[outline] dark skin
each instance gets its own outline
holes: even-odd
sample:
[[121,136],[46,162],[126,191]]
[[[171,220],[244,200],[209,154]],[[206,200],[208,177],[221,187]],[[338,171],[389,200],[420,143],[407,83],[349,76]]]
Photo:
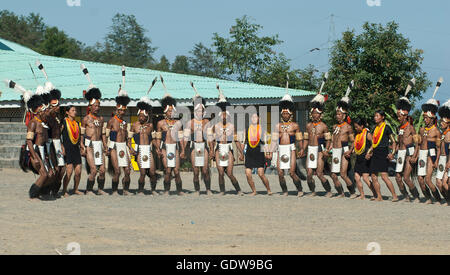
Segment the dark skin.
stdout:
[[[442,131],[443,129],[443,134],[441,144],[441,157],[445,156],[445,148],[446,144],[450,143],[450,121],[449,119],[446,123],[445,119],[442,119],[440,124]],[[448,172],[450,168],[450,156],[447,156],[447,160],[443,178],[442,180],[437,179],[436,181],[438,186],[438,187],[443,194],[446,192],[448,195],[449,189],[449,181]],[[450,205],[450,201],[449,200],[448,205]]]
[[[420,129],[419,134],[422,138],[422,141],[420,145],[420,150],[428,150],[428,146],[427,142],[436,142],[441,138],[441,134],[437,128],[437,127],[432,128],[436,121],[436,117],[430,117],[426,114],[423,114],[424,122],[426,126]],[[439,157],[434,163],[429,155],[428,157],[427,166],[427,172],[425,177],[421,176],[418,177],[419,184],[422,190],[425,190],[425,183],[429,187],[432,192],[436,192],[436,186],[432,182],[432,176],[433,172],[438,166]],[[436,155],[439,156],[440,154],[440,147],[436,147]],[[431,204],[432,202],[431,200],[427,200],[426,204]],[[425,129],[431,129],[428,131]]]
[[[109,120],[107,125],[107,129],[117,132],[117,138],[116,143],[127,143],[129,146],[128,138],[127,123],[122,123],[114,117]],[[119,166],[118,157],[118,153],[116,148],[111,149],[109,154],[111,159],[112,163],[114,169],[113,182],[118,182],[121,174],[121,170]],[[127,167],[123,167],[124,175],[122,182],[124,184],[130,181],[130,177],[131,169],[129,164]],[[116,117],[122,120],[126,112],[126,108],[116,108]],[[129,195],[128,191],[124,190],[122,195]],[[130,152],[134,154],[133,148],[129,148]],[[118,195],[117,191],[114,191],[112,195]]]
[[[298,133],[300,133],[300,128],[298,124],[291,121],[292,115],[286,110],[282,110],[281,116],[282,122],[276,125],[276,128],[279,134],[280,141],[279,142],[280,145],[287,145],[291,144],[290,139]],[[295,147],[302,148],[298,154],[296,150],[292,151],[290,159],[291,159],[290,165],[289,174],[293,181],[299,183],[300,179],[296,173],[296,159],[302,155],[303,155],[303,147],[301,142],[296,141],[299,145]],[[277,161],[277,167],[279,180],[281,185],[286,185],[286,179],[285,181],[284,171],[280,169],[280,156],[278,156]],[[301,197],[305,194],[298,190],[298,196]],[[283,195],[287,196],[289,192],[284,192]],[[277,142],[272,142],[273,146],[275,146]],[[283,127],[288,127],[287,129],[283,129]]]
[[[99,167],[98,172],[95,163],[94,156],[94,152],[93,148],[89,147],[85,147],[84,135],[81,135],[81,140],[80,144],[81,150],[81,154],[86,157],[86,160],[90,168],[89,180],[94,182],[98,173],[98,180],[104,180],[106,171],[105,166],[105,155],[108,155],[109,153],[107,149],[107,140],[106,136],[102,133],[102,129],[104,122],[104,118],[98,115],[100,107],[100,102],[96,101],[94,104],[90,105],[90,114],[84,117],[81,123],[81,127],[86,129],[86,136],[91,138],[91,141],[102,141],[104,150],[102,158],[103,158],[103,164]],[[100,195],[107,195],[103,190],[99,190],[98,193]],[[86,193],[91,195],[91,192]]]
[[[348,187],[353,184],[347,174],[350,157],[351,153],[353,149],[353,140],[349,137],[353,137],[353,131],[352,126],[345,122],[348,115],[338,110],[336,113],[336,119],[338,124],[333,126],[333,130],[334,132],[337,128],[341,128],[337,134],[333,133],[332,138],[332,148],[342,148],[342,142],[348,142],[349,151],[344,152],[343,156],[341,163],[340,175]],[[332,173],[331,176],[336,188],[340,188],[341,184],[336,173]],[[351,198],[356,198],[356,195],[352,194]],[[339,197],[344,197],[344,194],[340,194]]]
[[[226,112],[222,112],[222,120],[214,126],[215,141],[221,144],[227,144],[227,140],[233,140],[235,132],[234,125],[228,122],[231,118],[227,114]],[[219,176],[219,185],[223,186],[225,183],[225,168],[226,170],[226,174],[231,182],[237,183],[237,179],[235,177],[233,173],[234,163],[234,157],[231,151],[229,152],[228,161],[228,167],[221,167],[219,164],[220,155],[219,157],[219,150],[218,148],[215,152],[215,157],[217,165],[217,168]],[[242,191],[238,191],[238,195],[242,195]],[[222,191],[219,195],[225,195]]]
[[39,187],[43,187],[49,184],[49,179],[53,177],[54,173],[52,169],[46,170],[44,163],[50,168],[49,164],[47,160],[42,160],[38,152],[34,150],[34,144],[38,146],[44,146],[47,141],[48,137],[48,131],[43,126],[41,122],[44,114],[42,110],[43,106],[34,111],[36,112],[35,116],[29,123],[27,127],[27,132],[32,132],[35,136],[35,142],[33,145],[33,140],[27,139],[26,143],[29,149],[30,153],[31,164],[35,170],[39,172],[39,177],[35,183]]
[[[165,144],[177,144],[178,131],[181,131],[183,126],[180,120],[174,120],[174,108],[170,107],[166,114],[166,119],[160,120],[157,125],[157,132],[166,132],[166,139],[164,140]],[[175,183],[181,183],[180,168],[180,158],[185,158],[185,154],[184,150],[185,146],[182,139],[180,142],[181,144],[181,152],[177,148],[175,156],[176,163],[174,168],[168,167],[167,162],[167,151],[163,148],[161,151],[161,140],[156,140],[156,150],[159,157],[163,159],[163,165],[165,170],[164,177],[164,182],[170,182],[171,178],[172,171],[174,172],[175,178]],[[164,195],[169,195],[169,191],[165,191]],[[178,195],[184,195],[184,192],[179,192]]]
[[[406,112],[402,112],[402,110],[397,110],[397,116],[398,120],[402,126],[407,125],[405,128],[404,129],[400,129],[398,137],[398,147],[397,145],[398,150],[406,150],[407,145],[414,143],[414,136],[416,132],[412,124],[408,124],[408,115]],[[417,159],[419,151],[419,144],[415,144],[415,152],[413,156],[407,156],[405,160],[403,173],[396,173],[396,181],[398,185],[400,190],[404,190],[405,188],[403,182],[407,184],[410,190],[415,188],[414,184],[411,179],[411,175],[413,168],[413,164],[417,162]]]
[[[194,177],[193,180],[195,183],[200,181],[199,177],[201,171],[202,178],[206,181],[210,181],[211,175],[210,177],[209,161],[208,157],[209,155],[206,149],[206,142],[204,134],[210,126],[210,121],[202,116],[204,111],[203,107],[199,107],[194,112],[194,117],[187,125],[187,130],[189,133],[194,135],[194,140],[191,142],[196,142],[200,143],[205,142],[205,146],[204,157],[205,161],[203,167],[199,167],[193,166]],[[191,163],[195,163],[195,150],[193,149],[191,153]],[[208,195],[212,195],[211,190],[206,190]],[[185,140],[184,147],[187,144],[187,140]],[[199,192],[196,192],[196,195],[200,195]],[[187,137],[184,138],[187,139]]]
[[[134,134],[140,134],[140,145],[147,145],[156,144],[155,140],[150,141],[150,137],[154,129],[153,125],[149,120],[149,116],[144,114],[141,110],[138,116],[138,121],[132,125],[131,130]],[[139,166],[140,175],[139,182],[145,182],[146,175],[149,174],[151,182],[156,182],[156,170],[155,163],[152,159],[150,162],[150,169],[144,169]],[[136,153],[131,145],[131,139],[128,141],[130,142],[129,146],[131,149],[131,154],[136,155]],[[137,155],[137,161],[141,157],[139,153]],[[138,166],[141,163],[138,161]],[[152,191],[157,193],[154,190]]]
[[[52,100],[50,103],[49,111],[48,124],[51,130],[51,139],[60,139],[61,133],[62,125],[57,116],[60,112],[60,108],[58,100]],[[61,167],[58,166],[57,163],[56,155],[51,154],[50,157],[55,167],[55,178],[56,184],[60,185],[66,171],[65,166]],[[62,155],[64,156],[65,154],[64,146],[61,144]]]
[[[324,138],[325,134],[329,132],[327,125],[321,121],[323,115],[315,110],[311,114],[312,122],[308,123],[306,127],[306,130],[308,134],[308,139],[303,140],[303,152],[307,150],[308,146],[319,146],[318,138]],[[318,156],[317,165],[317,169],[307,169],[307,180],[312,182],[314,173],[315,172],[317,176],[323,184],[327,181],[323,173],[324,169],[325,159],[329,157],[329,152],[325,149],[323,152],[319,152]],[[325,148],[329,148],[331,142],[327,140]],[[305,152],[300,156],[305,158]],[[331,197],[331,192],[325,196]]]
[[[395,190],[391,181],[390,180],[387,172],[383,172],[385,173],[380,173],[383,180],[390,191],[393,197],[392,202],[397,202],[398,198],[395,192]],[[383,201],[381,193],[380,185],[378,181],[378,175],[376,174],[371,174],[372,182],[377,195],[376,201]],[[381,125],[383,123],[385,118],[378,113],[377,112],[374,116],[374,120],[377,126]],[[373,155],[373,151],[366,153],[366,159],[370,159]],[[394,156],[390,153],[387,157],[387,159],[392,160],[393,160]],[[394,141],[393,147],[395,148],[396,147],[396,143]]]
[[[75,194],[78,189],[81,177],[82,168],[81,164],[79,164],[74,167],[74,165],[72,164],[67,164],[66,167],[66,172],[63,183],[63,191],[64,197],[68,197],[68,186],[74,172],[74,186]],[[77,114],[76,108],[74,107],[73,107],[67,111],[66,112],[67,117],[72,121],[74,121]]]

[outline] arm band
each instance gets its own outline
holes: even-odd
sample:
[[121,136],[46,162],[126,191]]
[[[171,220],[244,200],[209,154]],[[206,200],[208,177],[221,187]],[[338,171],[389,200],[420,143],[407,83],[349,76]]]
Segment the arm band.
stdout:
[[156,139],[156,133],[154,130],[151,134],[152,139]]
[[128,132],[128,138],[131,139],[133,138],[133,132],[129,131]]
[[417,134],[413,136],[413,139],[416,145],[419,145],[421,142],[421,136]]
[[155,135],[156,139],[162,139],[162,132],[156,132]]
[[27,132],[27,134],[26,139],[29,140],[33,140],[35,135],[34,132]]
[[184,132],[184,138],[190,138],[191,134],[191,130],[189,129],[185,129]]
[[295,136],[296,136],[296,141],[303,141],[303,136],[302,132],[297,132]]
[[305,140],[309,140],[309,133],[308,132],[304,132],[303,137]]
[[86,128],[81,127],[81,132],[80,130],[81,135],[85,135],[86,131]]
[[109,129],[105,129],[105,136],[107,137],[111,136],[110,135],[111,130]]
[[108,123],[104,123],[103,126],[102,130],[102,134],[106,134],[107,124]]
[[326,141],[330,141],[332,138],[331,134],[332,133],[329,132],[325,133],[325,139]]

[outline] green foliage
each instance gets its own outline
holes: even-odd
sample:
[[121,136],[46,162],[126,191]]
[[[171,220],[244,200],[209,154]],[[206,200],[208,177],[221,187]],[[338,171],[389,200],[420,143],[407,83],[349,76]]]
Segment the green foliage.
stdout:
[[190,51],[191,57],[189,57],[189,61],[190,65],[191,73],[194,74],[208,77],[221,78],[223,77],[223,73],[216,57],[214,51],[200,43],[195,44],[193,50]]
[[170,71],[170,66],[171,66],[169,61],[164,54],[160,59],[159,63],[155,64],[152,68],[153,69],[163,71]]
[[386,25],[364,23],[362,34],[356,35],[353,30],[344,32],[341,39],[336,41],[331,51],[330,63],[331,63],[330,77],[325,89],[329,96],[326,109],[325,118],[327,123],[333,124],[336,104],[344,95],[347,87],[351,80],[355,80],[355,86],[350,96],[352,105],[351,116],[356,117],[362,117],[372,122],[374,112],[378,109],[386,111],[393,118],[395,114],[390,106],[402,96],[410,79],[416,77],[416,87],[408,95],[412,102],[421,98],[421,93],[425,91],[431,84],[427,79],[426,73],[422,71],[421,66],[423,59],[423,51],[412,48],[408,39],[398,32],[398,26],[395,22],[391,22]]
[[190,66],[189,62],[188,57],[183,55],[178,55],[180,56],[176,56],[175,60],[171,67],[171,71],[175,73],[186,74],[190,73]]
[[221,37],[218,33],[214,33],[213,38],[213,44],[220,67],[224,74],[231,77],[235,76],[238,81],[249,82],[257,75],[265,71],[272,63],[276,55],[273,47],[283,42],[278,39],[278,35],[272,36],[265,36],[261,37],[258,35],[262,28],[262,26],[251,22],[247,15],[236,19],[236,24],[232,26],[229,32],[230,38]]

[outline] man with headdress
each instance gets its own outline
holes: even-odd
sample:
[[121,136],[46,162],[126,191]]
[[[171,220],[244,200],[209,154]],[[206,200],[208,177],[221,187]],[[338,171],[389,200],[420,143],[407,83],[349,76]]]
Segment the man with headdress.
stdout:
[[[106,129],[106,124],[103,117],[99,115],[100,111],[100,102],[102,95],[100,90],[92,84],[88,70],[82,63],[81,68],[88,81],[90,84],[87,92],[84,93],[84,97],[88,102],[88,109],[87,114],[83,119],[81,123],[81,143],[80,141],[82,155],[86,157],[86,167],[88,175],[86,193],[88,195],[93,194],[93,190],[97,174],[98,191],[97,195],[105,195],[108,193],[104,192],[105,180],[105,155],[107,154]],[[76,194],[82,195],[82,193],[76,190]]]
[[48,115],[47,119],[47,123],[50,128],[49,131],[49,138],[47,144],[47,150],[49,153],[49,157],[50,163],[55,172],[54,182],[52,183],[51,192],[54,197],[57,197],[61,184],[63,178],[66,171],[64,157],[65,153],[64,148],[61,143],[61,122],[59,118],[60,108],[61,93],[49,80],[44,67],[38,60],[36,64],[44,75],[47,81],[44,86],[44,91],[42,95],[45,104],[48,106],[47,111]]
[[436,115],[438,111],[439,105],[438,101],[434,99],[437,92],[443,81],[441,78],[438,82],[432,99],[428,100],[425,104],[422,105],[423,116],[425,127],[420,128],[419,135],[420,137],[418,141],[420,145],[418,164],[418,180],[423,193],[426,198],[426,204],[432,204],[431,193],[438,203],[442,201],[438,190],[432,182],[433,171],[438,167],[438,157],[440,154],[441,133],[437,127],[437,119]]
[[106,128],[109,135],[109,146],[110,166],[107,168],[112,175],[112,195],[118,195],[118,187],[122,168],[124,172],[124,176],[122,181],[123,189],[123,195],[126,196],[131,194],[129,190],[130,184],[130,176],[131,170],[130,165],[131,161],[129,152],[130,150],[134,153],[132,148],[128,147],[130,143],[128,140],[132,138],[131,126],[124,119],[127,107],[131,100],[127,93],[123,88],[125,84],[125,67],[122,65],[122,72],[123,82],[119,89],[118,95],[115,99],[116,103],[116,114],[109,121]]
[[303,151],[307,150],[307,180],[309,188],[312,192],[312,196],[316,196],[315,189],[315,183],[313,177],[314,171],[320,180],[326,192],[327,192],[326,197],[332,197],[330,182],[325,177],[323,172],[324,170],[325,160],[328,156],[327,148],[329,148],[331,139],[331,135],[326,124],[322,120],[322,115],[324,110],[325,98],[321,93],[328,76],[328,72],[325,77],[319,92],[311,102],[310,107],[310,114],[311,122],[307,124],[306,131],[303,136],[304,139],[303,144]]
[[406,182],[413,197],[414,201],[419,201],[419,193],[411,179],[411,173],[413,169],[413,164],[417,162],[417,158],[419,146],[418,141],[418,136],[412,124],[412,120],[409,115],[412,105],[408,98],[406,97],[415,84],[415,79],[412,79],[409,84],[404,96],[399,99],[396,104],[397,112],[397,118],[401,125],[398,134],[398,139],[396,173],[396,181],[399,187],[400,191],[403,195],[405,200],[410,201],[409,196],[404,184]]
[[441,142],[441,152],[439,160],[438,172],[436,176],[438,186],[441,185],[441,192],[446,199],[449,206],[450,206],[449,180],[450,176],[450,99],[439,109],[438,113],[441,118],[441,128],[443,132]]
[[[156,167],[152,152],[152,145],[154,145],[154,127],[151,120],[152,108],[150,99],[146,96],[143,96],[137,104],[138,112],[138,121],[134,123],[131,128],[130,134],[133,138],[135,143],[135,148],[131,150],[133,155],[137,155],[136,159],[139,167],[140,175],[138,183],[138,194],[143,194],[145,189],[145,181],[147,174],[150,178],[152,195],[156,195],[156,186],[157,182],[156,173]],[[131,145],[129,145],[130,149]]]
[[[47,108],[41,95],[38,95],[26,90],[21,86],[13,81],[7,80],[6,83],[9,88],[13,89],[22,94],[22,99],[27,111],[31,113],[33,117],[29,122],[27,126],[26,145],[22,147],[20,158],[20,166],[25,172],[32,171],[39,176],[35,183],[31,187],[29,191],[30,199],[39,199],[42,191],[49,188],[50,183],[50,178],[54,177],[54,173],[50,166],[48,159],[48,153],[45,146],[48,139],[48,127],[44,120],[44,114]],[[42,94],[43,87],[39,86],[37,92]]]
[[206,100],[199,95],[193,83],[191,81],[191,85],[195,91],[195,95],[193,99],[193,118],[188,122],[184,131],[185,145],[190,141],[191,159],[194,175],[193,181],[196,195],[200,195],[200,172],[205,185],[207,195],[212,195],[211,188],[211,179],[209,165],[209,155],[210,147],[209,147],[211,140],[208,141],[208,135],[210,136],[212,131],[209,127],[209,120],[204,116],[205,112]]
[[329,148],[332,153],[332,161],[331,176],[338,194],[338,197],[343,197],[345,196],[343,187],[339,180],[339,175],[346,184],[352,199],[356,198],[355,187],[348,174],[351,152],[353,151],[354,141],[354,135],[353,130],[350,124],[350,119],[348,113],[350,109],[350,100],[349,96],[354,84],[352,80],[348,88],[345,96],[337,103],[336,112],[336,119],[338,123],[333,126],[333,130],[332,141]]
[[220,194],[221,196],[225,195],[226,190],[225,185],[225,170],[226,168],[226,173],[236,191],[239,196],[243,195],[238,181],[233,173],[234,164],[233,145],[233,141],[237,140],[237,136],[235,133],[235,128],[233,123],[231,123],[231,116],[227,108],[231,106],[219,86],[217,84],[217,88],[219,91],[219,100],[216,104],[220,111],[217,117],[217,123],[213,126],[214,141],[215,147],[214,151],[210,152],[210,156],[215,158],[219,177],[219,182]]
[[177,193],[181,196],[185,194],[182,189],[182,182],[180,174],[180,169],[181,159],[185,157],[184,146],[183,144],[184,138],[183,126],[180,120],[175,120],[176,108],[176,101],[167,91],[163,78],[161,76],[160,78],[166,93],[161,101],[161,105],[164,113],[164,119],[159,121],[157,125],[156,142],[158,156],[162,158],[164,169],[164,195],[169,195],[171,184],[171,174],[174,173]]
[[278,176],[283,195],[288,196],[288,190],[284,174],[284,170],[289,170],[289,174],[293,181],[293,182],[297,189],[298,193],[298,197],[302,197],[304,195],[300,178],[296,173],[296,158],[302,154],[297,154],[297,144],[299,148],[303,148],[303,136],[297,123],[293,121],[295,106],[293,99],[287,92],[278,104],[281,110],[281,123],[278,123],[275,127],[275,131],[272,135],[272,151],[278,144],[277,164]]

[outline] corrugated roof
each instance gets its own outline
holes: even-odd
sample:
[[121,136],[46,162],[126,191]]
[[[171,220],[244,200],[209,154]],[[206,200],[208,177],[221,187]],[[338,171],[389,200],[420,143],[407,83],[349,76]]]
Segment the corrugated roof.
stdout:
[[[93,82],[101,90],[104,99],[110,99],[115,98],[122,80],[120,66],[41,55],[29,49],[12,42],[0,39],[0,75],[0,80],[9,79],[13,80],[26,88],[34,91],[37,85],[29,66],[31,64],[35,72],[39,84],[44,85],[45,78],[35,65],[35,61],[39,59],[45,67],[50,80],[62,93],[64,99],[82,99],[82,91],[88,88],[88,83],[80,68],[80,64],[84,63],[88,69]],[[127,68],[126,84],[124,88],[132,99],[138,99],[145,95],[153,79],[162,74],[170,94],[177,99],[191,99],[194,93],[189,81],[194,82],[199,94],[205,98],[214,99],[218,97],[218,92],[215,85],[218,83],[228,99],[268,99],[280,98],[286,93],[284,88],[232,81],[190,75],[178,74],[147,69]],[[0,101],[14,101],[19,99],[18,94],[4,86],[0,88],[3,92]],[[150,99],[160,99],[165,92],[159,80],[149,95]],[[294,98],[299,97],[312,96],[316,94],[308,91],[290,89],[289,92]],[[5,45],[9,49],[5,49],[1,45]]]

